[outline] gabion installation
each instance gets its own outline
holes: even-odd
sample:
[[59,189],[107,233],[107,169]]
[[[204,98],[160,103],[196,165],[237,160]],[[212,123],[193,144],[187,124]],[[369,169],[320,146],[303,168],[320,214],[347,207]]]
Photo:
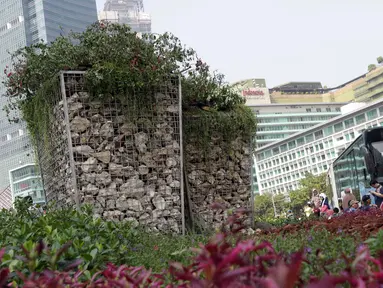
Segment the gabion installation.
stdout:
[[154,232],[185,233],[183,203],[182,155],[181,122],[181,98],[178,79],[167,79],[158,87],[147,89],[153,96],[153,102],[139,103],[140,95],[128,92],[123,104],[116,98],[108,102],[92,100],[84,84],[84,72],[63,72],[60,77],[61,86],[57,94],[56,101],[53,106],[53,116],[49,125],[50,131],[40,142],[38,151],[47,201],[55,200],[59,206],[88,203],[95,207],[95,213],[107,219],[132,221],[135,225],[141,225]]
[[[189,220],[196,229],[204,231],[206,230],[211,231],[211,228],[219,228],[226,219],[229,209],[244,208],[249,211],[247,222],[248,226],[252,224],[253,200],[251,190],[251,177],[252,163],[250,139],[245,139],[238,137],[233,141],[226,140],[218,133],[208,136],[206,143],[201,143],[201,136],[206,128],[202,125],[199,130],[189,134],[187,140],[185,130],[184,139],[185,147],[184,151],[185,161],[185,173],[187,176],[187,180],[185,192],[185,200],[187,204]],[[198,117],[209,117],[200,123],[209,123],[214,126],[215,117],[203,116],[184,116],[184,123],[190,123],[193,121],[199,121]],[[212,210],[210,206],[214,203],[221,203],[227,210]]]

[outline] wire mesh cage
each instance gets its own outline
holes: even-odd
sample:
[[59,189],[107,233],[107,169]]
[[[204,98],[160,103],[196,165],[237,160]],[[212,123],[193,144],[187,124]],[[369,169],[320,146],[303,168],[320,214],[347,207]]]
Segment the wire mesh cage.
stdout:
[[[249,139],[239,136],[227,137],[222,133],[218,133],[219,129],[213,128],[219,124],[213,114],[205,113],[201,113],[197,115],[190,115],[184,114],[184,122],[188,124],[192,129],[184,129],[185,147],[184,157],[186,181],[185,198],[188,208],[185,214],[188,216],[188,224],[193,226],[195,229],[204,231],[206,230],[211,231],[211,228],[219,228],[226,219],[230,210],[240,208],[244,208],[248,211],[247,218],[247,225],[252,218],[253,205],[251,189],[252,153],[250,137]],[[214,210],[210,208],[213,203],[221,203],[225,208],[225,210]],[[217,131],[210,134],[206,136],[206,131]],[[230,118],[230,113],[226,115]],[[205,126],[210,125],[209,129]]]
[[74,72],[68,71],[60,74],[60,95],[54,102],[49,132],[39,146],[39,156],[45,190],[48,202],[54,200],[61,206],[65,204],[80,205],[86,203],[94,207],[97,214],[107,219],[125,220],[140,224],[150,231],[156,231],[176,233],[184,233],[183,188],[182,170],[183,166],[181,129],[181,96],[178,77],[170,77],[155,87],[146,87],[145,91],[132,87],[122,95],[109,95],[97,98],[88,91],[85,82],[84,72]]

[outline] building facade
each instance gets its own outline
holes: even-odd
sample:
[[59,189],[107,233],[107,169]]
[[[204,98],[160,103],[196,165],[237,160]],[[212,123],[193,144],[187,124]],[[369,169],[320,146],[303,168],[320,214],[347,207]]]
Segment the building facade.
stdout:
[[[70,31],[71,30],[77,32],[83,31],[89,25],[97,21],[97,9],[95,0],[65,0],[61,1],[53,0],[34,0],[30,1],[22,0],[0,0],[0,37],[1,41],[0,50],[0,64],[1,72],[7,66],[11,64],[11,54],[18,49],[41,41],[48,42],[52,41],[57,37]],[[34,161],[35,159],[26,128],[24,123],[18,124],[9,123],[6,113],[1,108],[0,113],[0,190],[6,189],[9,185],[9,170],[16,168],[21,165]],[[7,102],[6,97],[0,97],[0,104],[2,108]],[[4,95],[5,91],[4,86],[0,83],[0,95]]]
[[40,173],[35,163],[30,163],[9,171],[10,187],[11,188],[12,202],[13,204],[16,197],[22,197],[31,196],[34,204],[45,204],[45,196]]
[[370,127],[383,126],[383,99],[369,104],[357,103],[352,103],[342,107],[342,115],[339,116],[300,132],[292,135],[280,141],[266,145],[255,151],[255,174],[257,179],[256,192],[263,193],[285,193],[298,188],[299,180],[304,178],[306,172],[318,175],[327,171],[332,163],[361,132]]
[[358,85],[356,85],[354,89],[355,101],[362,102],[366,102],[375,101],[383,97],[383,67],[381,66],[367,74],[363,82]]
[[249,107],[254,111],[257,119],[256,147],[260,148],[276,141],[279,141],[299,132],[310,128],[316,125],[329,120],[337,116],[341,115],[341,107],[347,103],[298,103],[296,104],[262,104]]
[[126,24],[130,26],[133,31],[140,33],[151,33],[151,18],[149,14],[144,12],[143,0],[107,0],[104,6],[104,10],[99,13],[99,21],[106,21],[114,23]]

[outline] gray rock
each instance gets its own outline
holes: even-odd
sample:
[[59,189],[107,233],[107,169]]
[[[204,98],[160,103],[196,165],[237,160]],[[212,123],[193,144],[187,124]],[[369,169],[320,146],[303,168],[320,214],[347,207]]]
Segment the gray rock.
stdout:
[[140,153],[146,153],[147,149],[146,143],[148,142],[149,138],[147,134],[143,132],[139,132],[134,135],[135,141],[135,145],[137,149]]
[[71,131],[78,133],[81,133],[85,131],[89,128],[91,124],[89,120],[88,119],[77,116],[71,121],[70,125]]
[[106,186],[112,183],[111,175],[108,172],[104,171],[100,174],[97,174],[96,177],[96,182],[99,184],[105,185]]
[[172,184],[171,182],[169,186],[172,188],[180,188],[181,184],[180,186],[180,181],[175,180],[174,182],[173,180]]
[[177,162],[176,159],[175,159],[171,157],[170,157],[166,159],[166,166],[169,167],[173,167],[177,166]]
[[134,211],[139,212],[143,211],[143,208],[140,202],[141,201],[139,201],[135,199],[127,199],[127,205],[128,209]]
[[72,102],[74,103],[68,102],[68,110],[71,112],[77,112],[83,108],[83,104],[79,102]]
[[86,173],[92,172],[96,172],[98,171],[97,167],[98,162],[96,158],[91,157],[87,159],[81,166],[82,171],[84,171]]
[[100,130],[100,134],[103,138],[107,138],[108,139],[112,137],[113,137],[114,133],[113,123],[109,122],[101,126]]
[[101,152],[97,152],[92,154],[93,157],[96,158],[102,162],[106,164],[110,163],[111,158],[111,154],[110,151],[103,151]]
[[116,208],[116,200],[110,199],[111,200],[107,200],[106,203],[106,208],[110,209],[115,208]]
[[166,206],[166,202],[164,198],[160,196],[155,196],[152,200],[153,204],[156,208],[156,209],[160,210],[164,210]]
[[122,215],[123,217],[123,213],[121,211],[117,211],[117,210],[115,211],[106,211],[103,213],[103,217],[108,220],[119,220]]
[[94,152],[94,151],[90,146],[86,145],[80,145],[82,146],[77,146],[73,147],[73,152],[78,154],[84,156],[88,157],[90,154]]
[[139,174],[142,175],[147,175],[149,173],[149,169],[148,167],[144,165],[140,165],[138,169]]
[[123,134],[124,135],[133,135],[137,128],[133,123],[127,123],[123,124],[119,129],[119,132]]
[[170,107],[169,105],[166,109],[167,112],[174,113],[178,113],[179,111],[179,107],[175,105],[171,105]]

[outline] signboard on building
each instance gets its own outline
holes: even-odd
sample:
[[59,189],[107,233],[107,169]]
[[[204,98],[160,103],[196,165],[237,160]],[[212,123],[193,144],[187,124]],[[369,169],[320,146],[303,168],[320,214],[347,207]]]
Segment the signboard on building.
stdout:
[[270,104],[271,102],[269,92],[270,91],[266,88],[244,88],[242,91],[242,97],[244,97],[247,105],[266,104]]
[[241,96],[245,98],[247,105],[270,104],[271,102],[268,88],[266,87],[266,83],[265,79],[246,79],[232,84],[233,88],[235,88]]

